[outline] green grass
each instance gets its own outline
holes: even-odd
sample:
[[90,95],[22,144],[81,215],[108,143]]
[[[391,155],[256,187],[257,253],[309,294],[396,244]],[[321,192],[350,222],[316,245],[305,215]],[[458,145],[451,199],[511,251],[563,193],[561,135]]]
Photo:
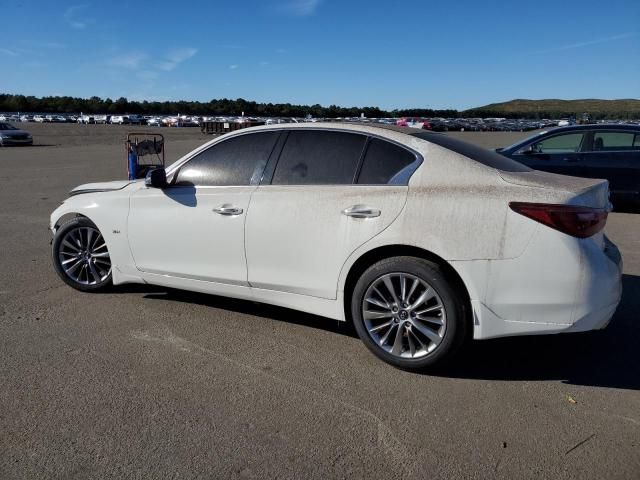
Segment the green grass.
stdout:
[[616,116],[640,118],[640,99],[621,99],[613,100],[591,99],[568,100],[552,99],[533,100],[527,99],[517,99],[506,102],[495,103],[467,110],[463,113],[476,112],[492,112],[508,115],[518,114],[538,116],[542,114],[563,115],[580,115],[587,113],[593,116],[603,116],[612,117]]

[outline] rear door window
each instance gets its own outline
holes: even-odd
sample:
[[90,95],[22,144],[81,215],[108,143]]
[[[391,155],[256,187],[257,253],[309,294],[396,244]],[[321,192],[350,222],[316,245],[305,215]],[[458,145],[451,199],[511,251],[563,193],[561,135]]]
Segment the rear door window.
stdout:
[[289,134],[278,161],[272,180],[272,185],[341,185],[353,183],[356,172],[366,140],[364,135],[351,133],[315,130],[291,130]]
[[262,132],[240,135],[215,144],[206,150],[200,153],[184,164],[177,173],[174,185],[183,186],[241,186],[257,184],[265,167],[279,134],[279,132]]
[[403,184],[407,184],[410,176],[418,165],[416,155],[406,149],[387,141],[381,140],[376,138],[372,138],[368,145],[362,167],[359,174],[357,184],[379,185],[392,184],[396,185]]
[[637,135],[632,132],[597,132],[594,134],[593,147],[592,151],[614,151],[637,150],[640,143],[636,140]]

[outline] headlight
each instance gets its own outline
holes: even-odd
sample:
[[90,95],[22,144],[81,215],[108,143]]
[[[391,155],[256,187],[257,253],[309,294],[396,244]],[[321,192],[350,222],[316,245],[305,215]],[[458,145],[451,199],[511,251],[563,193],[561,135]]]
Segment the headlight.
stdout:
[[32,135],[31,134],[27,134],[27,138],[30,139],[32,139]]

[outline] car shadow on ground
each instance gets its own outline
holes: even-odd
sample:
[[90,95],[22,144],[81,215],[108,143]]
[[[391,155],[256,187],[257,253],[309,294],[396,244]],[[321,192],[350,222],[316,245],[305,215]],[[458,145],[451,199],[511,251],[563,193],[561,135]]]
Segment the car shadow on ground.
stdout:
[[515,381],[560,380],[566,384],[640,390],[640,276],[623,275],[623,299],[609,326],[604,330],[583,333],[518,337],[473,342],[445,369],[438,375],[457,378]]
[[[246,314],[323,330],[358,338],[352,324],[294,310],[267,304],[187,291],[168,289],[159,292],[147,293],[143,298],[150,299],[157,299],[189,303]],[[148,286],[138,285],[134,291],[140,292],[149,291]],[[123,285],[123,287],[130,287],[130,285]]]
[[[606,330],[583,333],[516,337],[471,342],[446,366],[424,373],[443,377],[502,381],[535,381],[558,380],[571,385],[577,385],[640,390],[640,276],[623,275],[623,300]],[[197,304],[319,329],[357,338],[355,331],[350,324],[271,305],[185,291],[153,288],[142,285],[126,285],[115,290],[124,293],[145,293],[144,298]]]

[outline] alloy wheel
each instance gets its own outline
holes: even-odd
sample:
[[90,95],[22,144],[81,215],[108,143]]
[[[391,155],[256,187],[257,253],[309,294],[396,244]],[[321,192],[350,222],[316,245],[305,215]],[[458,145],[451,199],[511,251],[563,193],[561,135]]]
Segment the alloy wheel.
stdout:
[[434,351],[443,340],[447,325],[447,318],[444,305],[439,295],[427,281],[409,273],[399,272],[382,275],[372,282],[366,291],[362,303],[362,317],[368,334],[378,346],[391,355],[402,358],[413,359],[422,357]]
[[58,258],[60,265],[70,279],[82,285],[97,285],[107,280],[111,272],[111,262],[105,241],[101,233],[96,228],[87,226],[79,226],[68,231],[60,243]]

